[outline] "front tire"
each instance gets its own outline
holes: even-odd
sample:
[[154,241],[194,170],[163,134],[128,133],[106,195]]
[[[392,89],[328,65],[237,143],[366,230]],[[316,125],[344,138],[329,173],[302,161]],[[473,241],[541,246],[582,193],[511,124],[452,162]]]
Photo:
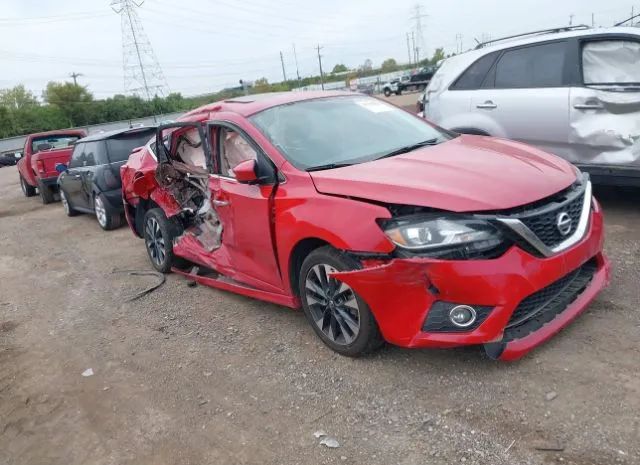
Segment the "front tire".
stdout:
[[352,270],[362,268],[358,262],[345,254],[329,246],[325,246],[311,252],[304,261],[299,276],[299,291],[304,313],[315,332],[328,347],[341,355],[356,357],[374,351],[384,343],[376,321],[366,302],[348,285],[328,276],[335,272]]
[[146,249],[152,266],[158,271],[164,273],[168,273],[173,266],[180,266],[181,262],[180,258],[175,256],[173,249],[173,240],[177,237],[182,234],[182,228],[175,220],[167,218],[162,210],[158,208],[150,209],[145,215],[143,231]]
[[118,228],[121,224],[122,217],[118,212],[114,211],[112,207],[107,202],[102,194],[98,194],[94,196],[94,212],[99,225],[103,230],[112,230]]
[[384,90],[384,95],[387,97],[389,97],[391,94],[392,93],[390,89],[386,88]]
[[20,175],[20,181],[21,189],[25,197],[32,197],[36,195],[36,190],[34,186],[29,185],[23,177],[24,176]]

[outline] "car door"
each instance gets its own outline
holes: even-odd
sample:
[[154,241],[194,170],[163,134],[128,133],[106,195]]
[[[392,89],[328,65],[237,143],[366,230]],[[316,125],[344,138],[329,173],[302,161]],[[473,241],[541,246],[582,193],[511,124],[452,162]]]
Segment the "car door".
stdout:
[[580,165],[596,165],[610,167],[632,167],[640,170],[640,36],[632,35],[617,36],[605,35],[598,37],[579,40],[576,44],[576,55],[578,55],[578,83],[570,89],[570,109],[569,160]]
[[60,182],[69,203],[74,207],[78,207],[82,208],[83,205],[81,197],[82,193],[82,178],[81,173],[83,164],[85,143],[77,143],[74,147],[66,172],[61,177]]
[[[215,121],[208,124],[208,130],[214,155],[214,173],[210,179],[211,200],[223,226],[221,254],[226,255],[233,270],[234,279],[274,292],[282,292],[283,284],[275,252],[272,221],[273,197],[275,190],[275,168],[258,144],[249,137],[238,125],[227,122]],[[261,182],[253,184],[239,183],[232,169],[245,160],[255,160],[261,173],[268,173]]]
[[103,140],[86,142],[83,152],[82,166],[77,169],[80,175],[80,191],[78,197],[78,203],[76,206],[87,209],[93,210],[93,183],[98,166],[107,163]]
[[561,156],[567,156],[569,117],[568,109],[570,61],[568,57],[568,40],[559,40],[518,47],[505,50],[493,65],[484,81],[482,88],[472,94],[471,111],[485,121],[486,132],[493,136],[504,137],[534,145]]

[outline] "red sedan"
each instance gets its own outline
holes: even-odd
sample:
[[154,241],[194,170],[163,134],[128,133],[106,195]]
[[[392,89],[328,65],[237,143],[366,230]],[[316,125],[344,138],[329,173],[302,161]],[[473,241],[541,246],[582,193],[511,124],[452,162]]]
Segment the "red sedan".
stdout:
[[187,114],[180,122],[160,127],[155,140],[132,154],[122,170],[123,194],[127,219],[134,233],[144,239],[152,265],[162,273],[172,270],[200,283],[295,308],[302,307],[314,331],[332,350],[352,357],[375,349],[385,341],[405,347],[448,347],[483,343],[490,357],[515,360],[559,331],[586,308],[609,281],[609,264],[603,253],[603,217],[587,176],[562,159],[513,141],[454,134],[382,101],[358,94],[301,92],[240,97],[204,106]]

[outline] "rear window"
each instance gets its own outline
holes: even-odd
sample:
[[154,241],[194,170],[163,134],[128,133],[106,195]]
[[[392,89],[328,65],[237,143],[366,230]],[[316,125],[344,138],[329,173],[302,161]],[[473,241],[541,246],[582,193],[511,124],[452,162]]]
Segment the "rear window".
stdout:
[[155,129],[149,127],[149,129],[126,133],[113,138],[107,139],[106,143],[110,161],[113,163],[127,160],[132,150],[137,147],[144,146],[155,133]]
[[552,43],[511,50],[504,53],[498,63],[496,69],[495,88],[526,88],[559,87],[563,85],[563,74],[566,55],[566,42],[561,42]]
[[39,151],[39,145],[46,144],[50,146],[50,148],[56,149],[61,148],[72,146],[76,141],[80,139],[80,136],[76,135],[57,135],[53,136],[46,136],[34,138],[32,141],[32,152],[34,153]]

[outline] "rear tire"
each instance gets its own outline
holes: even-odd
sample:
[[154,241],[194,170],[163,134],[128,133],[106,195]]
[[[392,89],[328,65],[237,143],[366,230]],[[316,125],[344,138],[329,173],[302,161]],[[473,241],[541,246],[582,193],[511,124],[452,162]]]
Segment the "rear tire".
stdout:
[[37,180],[37,184],[39,193],[43,204],[49,204],[55,201],[54,193],[52,189],[44,184],[39,180]]
[[331,272],[361,269],[360,263],[329,245],[315,250],[308,255],[302,265],[299,277],[299,292],[304,312],[314,331],[327,346],[341,355],[355,357],[369,353],[381,347],[384,342],[376,321],[366,302],[347,285],[327,276]]
[[182,234],[182,228],[176,220],[167,218],[162,210],[158,208],[153,208],[144,215],[143,234],[148,255],[152,266],[159,272],[166,273],[170,272],[173,266],[179,266],[183,265],[183,260],[175,256],[173,249],[173,240]]
[[116,211],[111,207],[102,194],[98,194],[94,196],[94,212],[99,225],[105,230],[112,230],[118,228],[122,222],[122,217],[119,212]]
[[36,195],[36,188],[28,184],[26,180],[20,174],[20,183],[22,191],[26,198],[27,197],[32,197]]
[[62,188],[60,188],[60,195],[62,204],[66,215],[69,217],[77,216],[80,213],[72,207],[68,200],[67,196]]

